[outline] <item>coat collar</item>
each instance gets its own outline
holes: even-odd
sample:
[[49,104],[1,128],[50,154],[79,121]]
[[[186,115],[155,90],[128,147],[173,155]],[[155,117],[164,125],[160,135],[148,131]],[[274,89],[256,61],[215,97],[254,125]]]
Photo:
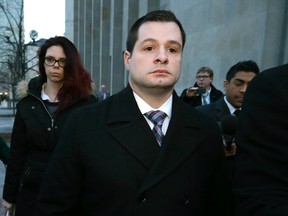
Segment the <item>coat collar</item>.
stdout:
[[214,105],[215,103],[216,116],[218,121],[221,121],[225,116],[230,115],[230,111],[225,101],[224,102],[224,97],[222,97],[222,98],[215,102]]

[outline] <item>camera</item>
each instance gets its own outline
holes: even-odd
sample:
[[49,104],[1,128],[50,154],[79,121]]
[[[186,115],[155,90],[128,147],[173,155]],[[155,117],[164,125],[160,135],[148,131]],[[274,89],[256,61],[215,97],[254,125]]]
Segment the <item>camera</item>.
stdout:
[[206,89],[204,88],[198,88],[195,92],[196,95],[201,95],[206,93]]

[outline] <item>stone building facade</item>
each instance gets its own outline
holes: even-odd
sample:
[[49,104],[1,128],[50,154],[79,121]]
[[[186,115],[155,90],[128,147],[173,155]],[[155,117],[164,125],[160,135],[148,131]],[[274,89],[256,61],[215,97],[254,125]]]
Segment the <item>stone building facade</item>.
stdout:
[[151,10],[162,9],[172,10],[181,21],[187,34],[187,40],[184,51],[182,73],[176,88],[178,95],[186,87],[194,84],[196,70],[203,66],[210,66],[215,72],[214,85],[222,90],[226,72],[234,64],[241,60],[247,60],[251,59],[257,62],[261,70],[288,62],[288,0],[283,0],[66,0],[66,15],[65,36],[69,37],[76,45],[80,52],[86,68],[90,71],[97,88],[102,84],[106,84],[112,94],[117,92],[127,85],[127,72],[124,67],[122,54],[125,49],[125,42],[128,30],[136,19]]

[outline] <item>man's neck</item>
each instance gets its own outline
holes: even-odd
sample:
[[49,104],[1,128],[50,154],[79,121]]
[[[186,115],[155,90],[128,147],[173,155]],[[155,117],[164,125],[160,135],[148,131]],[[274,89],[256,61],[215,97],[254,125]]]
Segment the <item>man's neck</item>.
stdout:
[[153,108],[156,109],[160,107],[168,100],[171,95],[173,91],[163,93],[157,92],[147,94],[143,94],[143,92],[136,91],[132,90],[148,104]]

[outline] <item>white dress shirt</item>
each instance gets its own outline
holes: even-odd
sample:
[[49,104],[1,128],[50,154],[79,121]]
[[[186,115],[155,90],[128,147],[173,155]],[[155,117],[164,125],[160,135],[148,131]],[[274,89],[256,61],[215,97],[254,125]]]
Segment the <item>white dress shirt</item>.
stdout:
[[[236,112],[234,111],[237,110],[235,107],[230,104],[226,98],[226,94],[224,97],[224,100],[229,109],[231,115],[235,115],[232,113]],[[241,110],[241,109],[242,108],[238,109]]]
[[165,136],[171,118],[172,110],[172,93],[171,95],[165,103],[157,109],[152,108],[149,104],[148,104],[139,96],[134,92],[133,92],[135,99],[141,112],[145,118],[151,129],[152,130],[154,126],[153,122],[150,121],[144,114],[152,110],[159,110],[166,113],[166,116],[163,123],[162,127],[162,131]]

